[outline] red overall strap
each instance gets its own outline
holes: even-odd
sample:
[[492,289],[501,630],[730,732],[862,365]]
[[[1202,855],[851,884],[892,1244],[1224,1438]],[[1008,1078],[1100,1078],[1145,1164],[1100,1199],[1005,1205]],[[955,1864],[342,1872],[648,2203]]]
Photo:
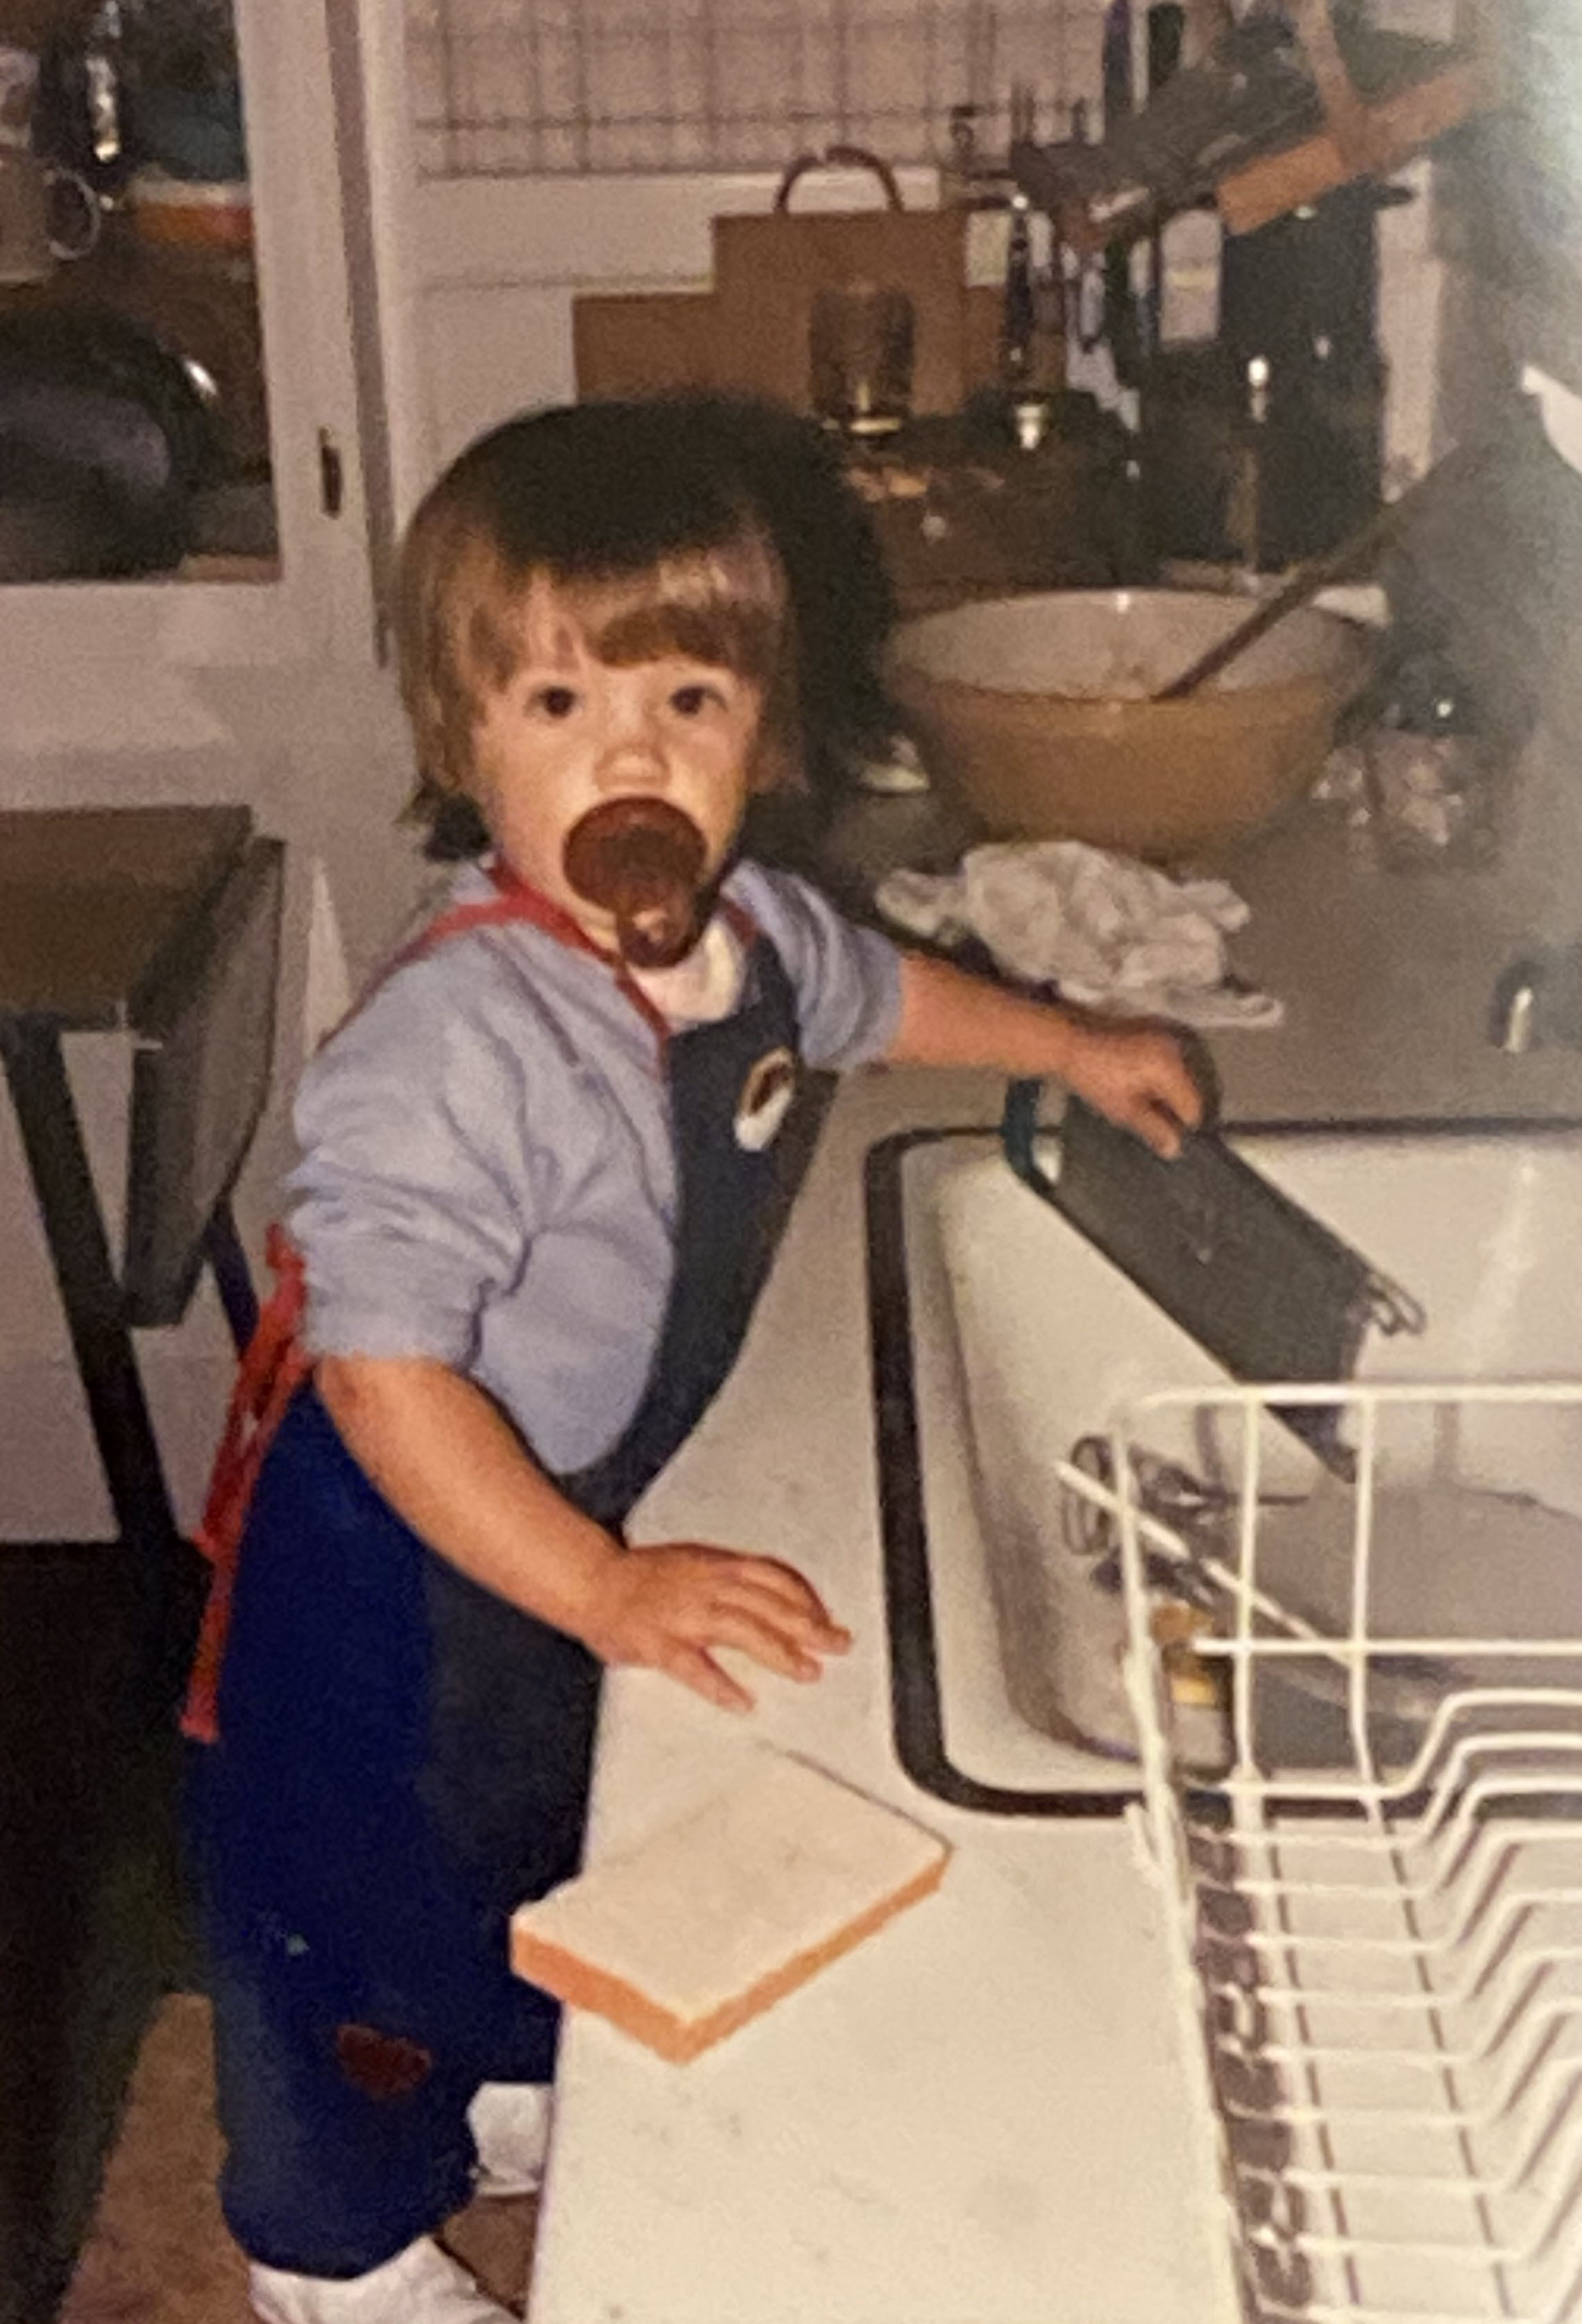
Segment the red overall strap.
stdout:
[[[474,927],[523,921],[541,929],[569,947],[588,954],[608,966],[618,990],[650,1026],[663,1053],[671,1037],[671,1024],[618,954],[599,945],[566,910],[499,862],[489,868],[498,897],[456,908],[425,934],[431,940],[438,933],[455,934]],[[717,908],[745,952],[750,949],[759,931],[751,912],[731,898],[721,897]],[[427,949],[424,936],[412,950]]]
[[499,892],[495,898],[456,908],[445,919],[461,921],[466,927],[522,922],[539,927],[570,948],[603,962],[609,969],[618,990],[644,1019],[659,1041],[661,1056],[671,1036],[666,1018],[637,983],[619,954],[601,948],[568,911],[522,879],[502,862],[490,866],[490,875]]
[[[213,1569],[181,1724],[188,1738],[210,1743],[217,1738],[217,1692],[241,1541],[259,1472],[293,1397],[313,1367],[300,1340],[307,1297],[303,1260],[282,1227],[269,1229],[265,1255],[276,1282],[240,1364],[195,1542]],[[450,907],[394,955],[350,1014],[354,1014],[388,976],[446,942],[482,927],[527,923],[609,965],[618,988],[654,1032],[662,1054],[670,1034],[668,1022],[616,956],[602,950],[568,912],[503,866],[492,867],[495,896]],[[728,900],[723,907],[738,936],[749,940],[754,929],[751,918]]]
[[182,1731],[192,1739],[212,1743],[217,1737],[217,1692],[241,1536],[259,1471],[292,1397],[312,1368],[299,1338],[306,1296],[302,1259],[277,1223],[269,1229],[265,1255],[276,1282],[241,1361],[195,1543],[213,1568],[182,1719]]

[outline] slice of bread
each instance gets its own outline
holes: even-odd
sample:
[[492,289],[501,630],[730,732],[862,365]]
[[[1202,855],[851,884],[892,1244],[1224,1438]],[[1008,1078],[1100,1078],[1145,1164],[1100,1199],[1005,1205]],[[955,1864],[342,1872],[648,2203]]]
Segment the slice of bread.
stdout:
[[939,1884],[950,1850],[945,1842],[902,1815],[799,1760],[765,1753],[763,1764],[698,1811],[655,1833],[627,1854],[609,1858],[513,1915],[511,1936],[514,1971],[571,2006],[597,2012],[672,2062],[686,2062],[792,1990]]

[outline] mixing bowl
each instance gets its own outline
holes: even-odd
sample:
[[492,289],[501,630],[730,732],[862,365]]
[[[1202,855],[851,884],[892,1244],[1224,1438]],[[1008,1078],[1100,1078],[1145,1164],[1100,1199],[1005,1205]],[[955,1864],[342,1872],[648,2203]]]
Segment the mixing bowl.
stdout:
[[958,792],[994,836],[1073,839],[1161,862],[1194,856],[1256,826],[1307,791],[1327,757],[1337,715],[1368,669],[1361,632],[1339,617],[1306,609],[1289,616],[1195,697],[1165,705],[1145,699],[1247,616],[1247,600],[1209,592],[1155,590],[1055,592],[972,603],[902,624],[891,644],[890,688],[937,777]]

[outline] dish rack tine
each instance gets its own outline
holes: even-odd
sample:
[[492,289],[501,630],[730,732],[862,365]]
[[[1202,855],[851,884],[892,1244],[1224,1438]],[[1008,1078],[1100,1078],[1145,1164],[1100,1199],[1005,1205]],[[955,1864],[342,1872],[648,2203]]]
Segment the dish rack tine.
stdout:
[[[1563,1707],[1582,1714],[1582,1691],[1563,1691],[1534,1685],[1517,1690],[1497,1689],[1450,1692],[1436,1709],[1424,1742],[1410,1764],[1396,1774],[1374,1784],[1313,1782],[1303,1787],[1309,1797],[1357,1803],[1377,1811],[1406,1811],[1429,1794],[1431,1817],[1439,1823],[1455,1812],[1457,1795],[1456,1784],[1435,1782],[1446,1745],[1452,1745],[1462,1766],[1482,1738],[1454,1736],[1456,1721],[1472,1702],[1533,1710]],[[1391,1642],[1396,1654],[1467,1653],[1467,1641],[1412,1638]],[[1227,1802],[1259,1794],[1263,1779],[1231,1775],[1223,1786]],[[1528,1736],[1525,1740],[1557,1751],[1577,1746],[1582,1729]],[[1197,1642],[1197,1650],[1207,1658],[1229,1658],[1236,1642],[1206,1639]],[[1560,1655],[1582,1664],[1582,1641],[1560,1649],[1540,1646],[1532,1650],[1540,1662]],[[1255,1654],[1264,1661],[1282,1655],[1290,1642],[1255,1641]],[[1347,1651],[1344,1640],[1328,1640],[1330,1659],[1344,1660]],[[1506,1658],[1517,1649],[1506,1643],[1497,1650]],[[1370,1652],[1365,1644],[1350,1651]]]
[[[1399,1894],[1417,1904],[1439,1903],[1457,1910],[1457,1942],[1471,1939],[1495,1905],[1510,1871],[1514,1852],[1524,1843],[1536,1843],[1553,1836],[1554,1826],[1545,1820],[1477,1827],[1455,1864],[1418,1882],[1403,1876],[1410,1858],[1408,1849],[1400,1849],[1403,1870]],[[1275,1875],[1239,1876],[1235,1885],[1242,1895],[1273,1896],[1283,1893],[1283,1885]],[[1325,1884],[1328,1895],[1378,1896],[1376,1884],[1331,1879]],[[1579,1865],[1577,1882],[1546,1888],[1537,1901],[1582,1901],[1582,1868]],[[1500,1798],[1519,1794],[1517,1781],[1507,1779],[1497,1786]],[[1459,1892],[1473,1892],[1465,1910],[1454,1904]],[[1582,1788],[1562,1795],[1576,1798],[1582,1812]]]
[[[1579,2124],[1572,2147],[1570,2173],[1535,2218],[1530,2231],[1520,2239],[1492,2246],[1490,2255],[1504,2266],[1531,2265],[1541,2258],[1553,2242],[1561,2224],[1575,2215],[1582,2202],[1582,2127]],[[1299,2240],[1304,2251],[1344,2255],[1362,2250],[1396,2257],[1440,2255],[1446,2248],[1442,2238],[1402,2238],[1328,2236],[1304,2229]]]
[[[1442,1886],[1469,1878],[1480,1855],[1513,1835],[1509,1821],[1497,1827],[1476,1820],[1467,1812],[1465,1791],[1454,1812],[1455,1861]],[[1327,1855],[1372,1851],[1378,1845],[1374,1833],[1363,1830],[1311,1835],[1292,1825],[1281,1831],[1279,1846],[1286,1854],[1298,1855],[1305,1847],[1322,1849]],[[1543,1787],[1536,1795],[1575,1797],[1582,1803],[1582,1736],[1535,1731],[1523,1739],[1528,1748],[1541,1745],[1558,1757],[1573,1748],[1577,1760],[1577,1772],[1564,1783]],[[1392,1840],[1404,1860],[1432,1849],[1436,1838],[1402,1823],[1390,1825]],[[1541,1819],[1520,1827],[1519,1835],[1532,1839],[1553,1831],[1553,1822]],[[1514,1794],[1521,1779],[1508,1778],[1497,1787],[1501,1797]],[[1536,1695],[1522,1700],[1538,1705],[1541,1699]]]
[[[1470,2129],[1489,2131],[1512,2118],[1518,2100],[1558,2088],[1575,2093],[1582,2080],[1582,2061],[1572,2057],[1541,2062],[1537,2054],[1574,2021],[1574,2003],[1552,2005],[1536,2022],[1532,2055],[1513,2061],[1502,2088],[1485,2105],[1457,2109],[1454,2120]],[[1426,2125],[1445,2119],[1444,2112],[1410,2104],[1349,2108],[1339,2105],[1324,2111],[1292,2101],[1276,2109],[1281,2122],[1343,2121],[1348,2118]],[[1522,2183],[1550,2135],[1541,2116],[1535,2133],[1503,2169],[1496,2185],[1510,2190]],[[1343,2060],[1354,2054],[1341,2045],[1306,2044],[1300,2052],[1281,2043],[1266,2042],[1258,2055],[1272,2063],[1294,2062],[1309,2058]],[[1410,2063],[1438,2072],[1448,2063],[1446,2055],[1420,2051],[1388,2050],[1374,2052],[1401,2068]],[[1401,2174],[1380,2171],[1356,2174],[1363,2180],[1388,2181]],[[1448,2061],[1462,2067],[1481,2062],[1468,2052]],[[1265,2109],[1244,2108],[1245,2119],[1267,2119]]]
[[[1427,1997],[1446,2009],[1464,2010],[1476,2006],[1485,1995],[1493,1995],[1507,1969],[1512,1972],[1503,1982],[1515,1982],[1517,1968],[1532,1960],[1568,1960],[1578,1958],[1576,1948],[1552,1955],[1547,1948],[1530,1953],[1513,1952],[1512,1941],[1531,1919],[1531,1908],[1523,1904],[1506,1914],[1495,1932],[1451,1988],[1435,1988]],[[1300,1939],[1304,1954],[1318,1960],[1368,1960],[1372,1966],[1432,1964],[1445,1958],[1445,1950],[1409,1935],[1363,1939],[1310,1933]],[[1311,2003],[1318,1997],[1328,2005],[1383,2009],[1421,2007],[1425,1996],[1418,1991],[1388,1997],[1366,1985],[1348,1990],[1327,1986],[1317,1997],[1311,1988],[1263,1978],[1259,1985],[1264,1995]],[[1248,1932],[1235,1940],[1255,1958],[1286,1950],[1291,1941],[1285,1932]]]
[[[1469,1935],[1493,1904],[1513,1849],[1521,1842],[1542,1840],[1551,1828],[1542,1821],[1474,1828],[1453,1864],[1447,1868],[1430,1866],[1422,1879],[1403,1878],[1402,1889],[1415,1899],[1456,1909],[1455,1900],[1462,1891],[1473,1890],[1473,1897],[1461,1925]],[[1273,1895],[1281,1892],[1281,1883],[1272,1876],[1242,1876],[1235,1885],[1247,1895]],[[1327,1885],[1330,1895],[1354,1895],[1361,1898],[1378,1894],[1374,1886],[1365,1881],[1330,1880]],[[1400,1851],[1404,1870],[1412,1865],[1412,1850],[1404,1844]]]

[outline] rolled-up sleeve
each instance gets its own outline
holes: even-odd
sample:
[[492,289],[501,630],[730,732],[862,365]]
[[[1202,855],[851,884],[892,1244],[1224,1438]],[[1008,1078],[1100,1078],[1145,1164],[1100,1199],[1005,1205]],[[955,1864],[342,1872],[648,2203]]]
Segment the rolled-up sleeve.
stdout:
[[532,1179],[526,1162],[522,1062],[488,1026],[458,1014],[439,981],[413,970],[384,987],[310,1065],[299,1091],[294,1120],[302,1157],[290,1181],[291,1233],[304,1257],[308,1290],[307,1345],[313,1355],[428,1356],[465,1370],[476,1358],[481,1318],[488,1305],[519,1279],[532,1230]]
[[901,1013],[901,960],[896,947],[883,934],[854,926],[810,884],[794,875],[754,864],[742,866],[731,881],[731,890],[777,947],[796,993],[803,1053],[810,1065],[839,1069],[873,1062],[888,1053],[898,1030]]

